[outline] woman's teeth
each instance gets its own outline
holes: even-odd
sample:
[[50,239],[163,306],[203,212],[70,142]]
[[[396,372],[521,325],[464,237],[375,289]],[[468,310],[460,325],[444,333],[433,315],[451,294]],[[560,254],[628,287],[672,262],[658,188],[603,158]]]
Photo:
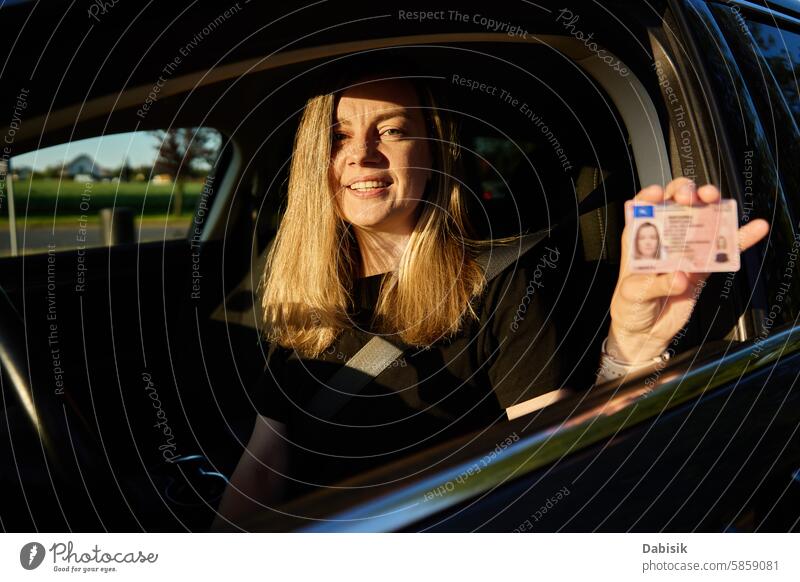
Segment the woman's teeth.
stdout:
[[359,182],[355,182],[348,187],[353,190],[368,190],[377,188],[381,188],[388,187],[389,183],[381,181],[363,181]]

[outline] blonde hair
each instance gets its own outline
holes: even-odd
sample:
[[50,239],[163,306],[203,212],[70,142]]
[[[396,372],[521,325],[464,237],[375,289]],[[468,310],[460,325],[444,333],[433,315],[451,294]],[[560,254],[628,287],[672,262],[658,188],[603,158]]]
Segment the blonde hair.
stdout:
[[[289,178],[287,206],[265,266],[262,301],[265,329],[269,339],[306,357],[316,357],[332,344],[340,332],[351,326],[347,310],[353,306],[352,287],[360,268],[360,252],[351,226],[341,218],[336,208],[335,191],[329,180],[332,143],[331,131],[335,98],[334,93],[312,97],[307,103],[296,134]],[[473,239],[459,182],[453,175],[457,173],[459,152],[454,124],[436,105],[430,89],[424,85],[416,90],[426,119],[433,160],[431,179],[425,194],[429,203],[424,204],[396,271],[384,279],[374,313],[373,331],[397,335],[407,345],[428,346],[456,334],[467,320],[477,318],[471,301],[484,290],[485,280],[482,270],[474,259],[482,243]]]

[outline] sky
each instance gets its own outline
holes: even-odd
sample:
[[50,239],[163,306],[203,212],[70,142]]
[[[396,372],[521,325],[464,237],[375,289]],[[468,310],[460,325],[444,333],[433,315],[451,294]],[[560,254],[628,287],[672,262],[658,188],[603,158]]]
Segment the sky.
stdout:
[[155,137],[144,132],[131,132],[81,140],[65,144],[41,149],[11,158],[11,165],[13,169],[28,165],[38,172],[46,167],[69,162],[81,154],[86,154],[93,158],[99,167],[108,169],[119,167],[127,157],[131,166],[152,165],[156,155],[156,146],[159,142]]

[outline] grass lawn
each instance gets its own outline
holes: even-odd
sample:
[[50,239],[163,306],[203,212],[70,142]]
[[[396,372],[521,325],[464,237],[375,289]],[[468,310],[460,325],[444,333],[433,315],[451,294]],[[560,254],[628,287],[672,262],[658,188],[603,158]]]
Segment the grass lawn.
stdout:
[[[59,214],[55,219],[55,225],[52,215],[41,215],[27,216],[27,222],[24,216],[17,214],[17,227],[19,231],[26,223],[28,228],[34,228],[56,226],[76,226],[81,218],[81,215],[67,215]],[[180,215],[154,214],[141,216],[135,215],[134,219],[137,226],[161,226],[168,219],[168,226],[179,225],[188,225],[193,217],[193,212],[188,212]],[[95,214],[89,214],[86,221],[87,226],[99,226],[99,216]],[[7,232],[9,222],[7,217],[3,215],[0,219],[0,232]]]
[[[67,180],[46,179],[20,180],[15,183],[15,207],[18,220],[27,213],[29,223],[35,217],[41,217],[51,222],[53,215],[73,218],[84,214],[95,220],[100,209],[114,207],[129,207],[137,214],[165,216],[171,209],[170,202],[173,202],[174,184],[153,184],[146,182],[94,182],[84,183]],[[184,182],[183,214],[191,216],[202,191],[203,181]],[[2,208],[0,220],[7,219],[7,201]]]

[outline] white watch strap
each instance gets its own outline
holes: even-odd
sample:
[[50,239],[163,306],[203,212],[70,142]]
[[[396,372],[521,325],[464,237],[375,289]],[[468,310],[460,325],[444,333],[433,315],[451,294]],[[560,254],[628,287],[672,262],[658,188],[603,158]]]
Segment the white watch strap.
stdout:
[[596,378],[595,384],[598,384],[623,377],[642,369],[661,364],[669,360],[670,355],[668,351],[664,351],[660,355],[650,359],[637,362],[626,362],[620,361],[609,355],[606,349],[608,338],[603,341],[601,348],[601,355],[599,367]]

